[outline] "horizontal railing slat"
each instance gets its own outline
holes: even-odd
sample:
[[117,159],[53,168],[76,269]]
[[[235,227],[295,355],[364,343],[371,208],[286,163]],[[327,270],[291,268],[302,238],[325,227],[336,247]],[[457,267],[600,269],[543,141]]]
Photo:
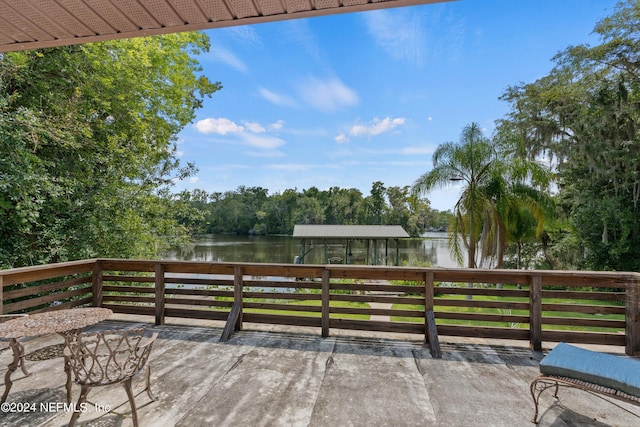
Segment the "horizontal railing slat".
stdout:
[[3,307],[6,312],[9,313],[25,310],[54,302],[66,300],[70,298],[81,296],[91,292],[91,288],[87,287],[48,295],[22,300],[18,302],[6,304]]
[[0,270],[1,282],[3,287],[5,287],[21,283],[31,282],[84,273],[91,273],[96,260],[90,260],[75,261],[53,264],[17,268],[5,270]]
[[572,304],[544,303],[542,305],[542,311],[567,312],[595,314],[618,314],[625,315],[625,307],[617,306],[592,305]]
[[209,299],[200,299],[178,298],[166,298],[166,304],[183,305],[207,306],[210,307],[230,307],[233,305],[233,301],[228,301]]
[[35,294],[39,294],[58,290],[88,283],[91,283],[91,277],[82,277],[69,280],[36,285],[4,292],[3,296],[4,300],[10,300],[18,298],[32,296]]
[[625,346],[625,338],[624,334],[600,333],[569,331],[556,331],[543,329],[542,334],[542,340],[554,342],[567,342],[587,344],[614,345]]
[[226,320],[229,312],[228,310],[211,310],[189,309],[166,307],[165,311],[165,315],[169,317],[182,318],[198,319],[213,320],[218,320],[222,321]]

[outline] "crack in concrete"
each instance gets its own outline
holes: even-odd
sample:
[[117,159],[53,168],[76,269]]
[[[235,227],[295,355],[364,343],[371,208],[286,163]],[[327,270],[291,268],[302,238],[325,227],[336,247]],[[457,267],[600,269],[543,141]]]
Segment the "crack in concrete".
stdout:
[[224,377],[240,365],[245,356],[246,356],[250,353],[245,353],[241,355],[237,358],[237,359],[232,365],[220,378],[222,378]]
[[335,362],[332,356],[329,356],[326,361],[325,364],[325,374],[326,376],[326,372]]
[[[251,352],[247,353],[244,353],[237,357],[236,361],[221,375],[217,379],[211,383],[208,387],[209,392],[211,392],[219,382],[240,365],[245,357],[249,355]],[[185,421],[191,414],[188,412],[181,417],[176,421],[175,426],[183,425]],[[197,400],[200,401],[207,398],[208,393],[206,393]]]
[[323,387],[328,373],[332,366],[336,363],[333,357],[335,353],[337,343],[335,339],[333,339],[333,345],[332,343],[331,354],[327,358],[325,362],[325,368],[318,389],[311,413],[309,424],[310,426],[315,416],[319,409],[318,408],[322,405],[319,400],[321,395],[321,391]]
[[422,365],[420,362],[421,356],[419,355],[417,350],[413,349],[412,352],[413,358],[416,365],[418,371],[423,378],[426,373],[426,370]]

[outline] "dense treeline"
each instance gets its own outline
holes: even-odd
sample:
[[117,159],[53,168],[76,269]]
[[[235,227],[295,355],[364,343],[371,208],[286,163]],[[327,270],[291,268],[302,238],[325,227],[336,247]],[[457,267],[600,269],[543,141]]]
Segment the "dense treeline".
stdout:
[[327,190],[320,190],[314,187],[305,190],[287,189],[281,193],[269,194],[267,189],[259,187],[240,187],[234,191],[219,193],[208,193],[203,190],[182,193],[182,201],[187,202],[202,215],[197,218],[185,218],[184,223],[199,233],[278,234],[291,234],[295,224],[334,224],[339,225],[362,224],[388,224],[401,225],[410,235],[417,236],[428,230],[446,230],[451,213],[431,209],[428,201],[411,195],[408,187],[385,187],[382,182],[374,182],[369,195],[365,197],[360,190],[334,187]]
[[177,222],[177,215],[186,216],[188,207],[173,198],[168,190],[173,179],[187,176],[194,171],[192,164],[181,166],[176,155],[175,142],[177,133],[193,119],[204,98],[220,88],[199,75],[201,68],[193,58],[198,53],[208,49],[208,37],[198,32],[5,54],[0,54],[0,268],[13,267],[103,256],[126,257],[154,257],[177,239],[188,236],[190,232]]

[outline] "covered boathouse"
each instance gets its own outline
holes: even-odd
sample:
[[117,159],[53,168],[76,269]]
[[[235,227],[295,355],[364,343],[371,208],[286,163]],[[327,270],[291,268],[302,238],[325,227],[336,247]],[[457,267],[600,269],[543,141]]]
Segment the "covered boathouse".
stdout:
[[[364,264],[371,265],[388,264],[389,256],[389,239],[395,243],[395,265],[399,264],[399,239],[411,237],[400,225],[306,225],[296,224],[294,228],[293,237],[301,239],[301,254],[293,262],[304,264],[306,255],[319,244],[324,250],[324,263],[336,263],[351,264],[353,259],[352,245],[354,241],[365,241],[365,249]],[[329,257],[328,245],[344,244],[344,257]],[[379,242],[384,240],[384,254],[383,263],[379,261]]]

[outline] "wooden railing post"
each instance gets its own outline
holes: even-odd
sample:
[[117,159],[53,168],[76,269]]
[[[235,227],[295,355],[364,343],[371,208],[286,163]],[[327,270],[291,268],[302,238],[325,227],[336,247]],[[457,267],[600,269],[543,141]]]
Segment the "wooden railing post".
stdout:
[[92,291],[93,307],[101,307],[103,302],[103,274],[102,267],[99,260],[96,260],[93,266],[92,271]]
[[0,277],[0,315],[4,314],[4,299],[3,292],[4,278],[1,274]]
[[321,305],[321,309],[322,317],[321,321],[322,337],[325,338],[329,336],[329,321],[330,309],[329,305],[330,299],[330,295],[329,290],[330,286],[330,272],[326,267],[322,271],[322,282],[321,299],[322,297]]
[[640,282],[634,280],[626,283],[625,290],[625,351],[628,356],[636,356],[640,355]]
[[434,301],[434,273],[430,271],[424,273],[425,291],[425,341],[429,344],[431,356],[435,358],[440,358],[442,357],[436,323],[435,324]]
[[234,266],[234,305],[238,306],[239,308],[237,319],[236,318],[234,329],[238,331],[242,330],[243,326],[243,268],[240,266]]
[[542,277],[539,275],[532,275],[530,281],[530,304],[529,311],[530,319],[529,323],[530,327],[530,348],[534,351],[542,351]]
[[229,313],[227,320],[220,338],[221,343],[229,340],[233,332],[236,331],[242,330],[243,322],[243,270],[242,266],[234,266],[234,302]]
[[165,266],[161,263],[156,263],[154,271],[155,277],[155,325],[164,325],[165,299]]

